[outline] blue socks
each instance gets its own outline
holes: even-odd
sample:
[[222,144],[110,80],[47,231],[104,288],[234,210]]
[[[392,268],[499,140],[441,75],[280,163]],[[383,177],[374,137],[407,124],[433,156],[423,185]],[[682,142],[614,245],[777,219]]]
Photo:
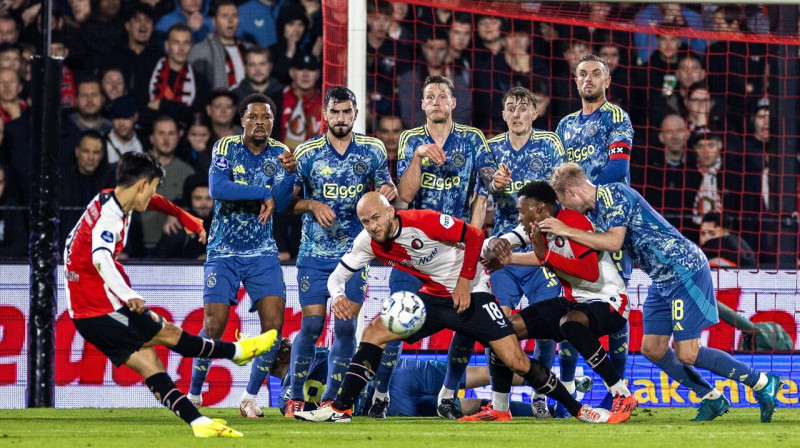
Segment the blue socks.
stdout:
[[609,335],[609,356],[620,378],[624,379],[625,377],[626,366],[628,350],[629,332],[629,324],[626,322],[625,326],[616,333]]
[[290,357],[291,373],[291,395],[290,399],[304,401],[304,396],[303,387],[308,374],[309,369],[315,355],[315,351],[314,347],[322,332],[324,323],[324,316],[313,316],[307,316],[302,318],[300,332],[296,335],[293,343]]
[[265,381],[274,362],[276,356],[280,348],[280,344],[274,344],[270,351],[266,352],[254,359],[251,370],[250,378],[246,388],[246,392],[251,395],[257,395],[262,385]]
[[555,342],[552,340],[544,340],[536,339],[535,349],[532,357],[537,360],[549,370],[551,370],[554,362],[555,354]]
[[[560,368],[560,380],[563,382],[573,382],[575,378],[575,373],[578,360],[578,350],[569,342],[565,340],[560,342],[558,349]],[[537,346],[540,341],[537,339]]]
[[381,359],[379,368],[377,370],[374,378],[376,391],[382,394],[388,393],[389,387],[389,383],[393,370],[397,363],[399,357],[402,352],[402,340],[388,342],[384,350]]
[[662,359],[654,363],[666,373],[669,377],[692,390],[699,397],[704,397],[713,389],[710,383],[703,378],[697,370],[693,367],[680,362],[672,348],[669,347]]
[[335,339],[331,349],[328,361],[328,377],[325,391],[320,401],[331,401],[335,400],[340,387],[356,349],[356,340],[355,336],[356,324],[356,319],[349,319],[345,320],[335,319],[334,324]]
[[[212,363],[212,358],[198,358],[193,359],[193,366],[189,392],[192,395],[201,395],[203,387],[205,381]],[[202,329],[197,337],[209,339],[209,336]]]
[[473,339],[455,332],[447,355],[447,369],[443,386],[448,389],[453,390],[457,390],[459,382],[466,370],[466,368],[472,355],[475,342]]
[[727,353],[720,350],[706,347],[700,347],[694,365],[708,370],[720,376],[726,377],[742,383],[752,388],[757,382],[761,374],[749,365],[737,360]]

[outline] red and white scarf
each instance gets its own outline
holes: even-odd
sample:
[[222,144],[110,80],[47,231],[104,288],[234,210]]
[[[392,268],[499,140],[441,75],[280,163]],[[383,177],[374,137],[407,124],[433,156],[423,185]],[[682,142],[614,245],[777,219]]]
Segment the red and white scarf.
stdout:
[[187,105],[192,106],[195,99],[196,93],[195,75],[189,63],[185,64],[178,73],[170,84],[170,66],[168,57],[162,57],[158,62],[152,74],[149,86],[150,100],[159,100],[164,99],[177,102],[181,102]]

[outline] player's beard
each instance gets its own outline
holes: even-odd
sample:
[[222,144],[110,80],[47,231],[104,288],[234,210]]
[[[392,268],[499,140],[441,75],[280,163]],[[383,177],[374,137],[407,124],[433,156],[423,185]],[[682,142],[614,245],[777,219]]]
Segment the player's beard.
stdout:
[[581,92],[581,98],[585,101],[589,103],[594,103],[598,102],[603,98],[604,94],[604,89],[598,88],[596,92],[592,93],[587,93]]
[[342,139],[349,135],[353,128],[353,125],[348,126],[344,125],[335,125],[329,129],[335,138],[339,138],[337,139]]

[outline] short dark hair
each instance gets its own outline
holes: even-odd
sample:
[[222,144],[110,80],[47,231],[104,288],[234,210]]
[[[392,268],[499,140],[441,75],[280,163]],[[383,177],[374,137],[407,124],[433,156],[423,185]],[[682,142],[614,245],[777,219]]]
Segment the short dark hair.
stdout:
[[501,103],[501,108],[504,108],[507,100],[511,98],[517,101],[527,100],[530,105],[535,109],[537,105],[537,102],[533,92],[524,87],[519,86],[515,86],[510,89],[503,97]]
[[727,214],[723,214],[719,212],[708,212],[703,215],[702,220],[703,223],[708,222],[714,223],[718,226],[731,231],[736,231],[734,218]]
[[392,3],[386,0],[367,0],[367,14],[371,15],[376,13],[384,15],[391,17],[394,11]]
[[580,65],[581,63],[589,61],[598,62],[601,64],[606,75],[610,74],[610,69],[608,63],[602,58],[594,54],[589,53],[580,58],[577,65]]
[[261,46],[254,46],[245,50],[244,56],[244,60],[246,63],[247,57],[251,54],[260,54],[265,56],[269,62],[273,62],[272,57],[271,51],[269,48]]
[[151,129],[151,136],[155,131],[157,123],[165,122],[169,122],[173,123],[176,127],[176,129],[180,130],[181,126],[177,120],[172,116],[165,114],[160,115],[153,121]]
[[218,1],[212,2],[212,6],[209,12],[209,17],[216,17],[218,13],[222,6],[227,6],[231,5],[237,8],[238,13],[238,6],[234,0],[216,0]]
[[323,108],[326,111],[331,100],[335,105],[349,100],[352,102],[353,108],[357,108],[357,102],[355,94],[348,88],[344,86],[338,85],[328,89],[324,97]]
[[138,15],[143,15],[147,17],[154,22],[156,21],[156,14],[152,6],[148,4],[144,3],[140,1],[133,1],[128,7],[125,12],[124,16],[124,22],[128,22],[134,18]]
[[170,35],[174,32],[186,32],[191,34],[192,30],[186,24],[182,23],[176,23],[169,28],[166,34],[166,39],[168,40]]
[[449,89],[451,96],[455,97],[455,91],[453,82],[448,78],[444,76],[438,75],[427,76],[422,86],[421,92],[424,96],[424,91],[427,86],[431,84],[445,84],[448,89]]
[[145,178],[149,182],[156,178],[163,179],[166,174],[162,166],[155,156],[149,153],[127,152],[120,157],[117,167],[116,174],[116,181],[117,185],[124,188],[131,186],[141,179]]
[[104,139],[103,135],[98,131],[93,129],[87,129],[82,132],[78,141],[78,145],[85,138],[90,138],[101,141],[101,143]]
[[553,205],[555,206],[557,199],[556,192],[547,182],[539,181],[534,181],[526,184],[518,191],[517,196],[520,197],[524,197],[542,202],[546,204]]
[[275,107],[277,107],[275,103],[271,98],[266,95],[259,93],[255,93],[246,97],[240,102],[238,110],[239,116],[241,118],[243,117],[249,105],[253,103],[264,103],[270,106],[273,116],[276,116],[278,112]]

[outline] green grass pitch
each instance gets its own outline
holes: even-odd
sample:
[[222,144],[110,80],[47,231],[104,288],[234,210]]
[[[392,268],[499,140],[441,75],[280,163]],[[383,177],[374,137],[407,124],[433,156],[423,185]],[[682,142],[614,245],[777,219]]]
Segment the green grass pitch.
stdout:
[[639,408],[629,422],[619,425],[588,425],[574,420],[538,420],[531,418],[519,418],[503,423],[463,423],[434,418],[392,418],[382,421],[357,416],[351,424],[308,423],[283,418],[275,408],[265,409],[266,417],[261,419],[246,419],[239,416],[238,409],[217,408],[203,409],[206,416],[228,419],[228,424],[246,435],[240,439],[194,439],[188,426],[165,409],[43,409],[3,410],[0,414],[0,446],[17,447],[125,447],[246,446],[259,447],[274,446],[295,448],[364,447],[426,448],[431,447],[485,448],[502,447],[577,447],[610,448],[625,446],[646,448],[763,447],[783,447],[800,446],[800,409],[778,409],[771,424],[759,423],[758,408],[738,408],[712,422],[696,423],[690,421],[696,410],[688,408]]

